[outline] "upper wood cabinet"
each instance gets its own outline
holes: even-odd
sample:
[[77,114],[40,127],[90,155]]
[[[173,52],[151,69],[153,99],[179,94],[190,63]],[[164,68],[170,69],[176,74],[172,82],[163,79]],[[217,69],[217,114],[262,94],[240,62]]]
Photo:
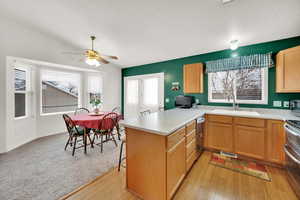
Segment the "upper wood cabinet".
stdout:
[[183,73],[184,83],[184,93],[203,93],[203,64],[201,63],[195,63],[193,64],[188,64],[184,65]]
[[300,46],[295,47],[287,49],[279,52],[276,57],[276,92],[281,93],[289,93],[300,92],[300,86],[299,82],[300,78]]

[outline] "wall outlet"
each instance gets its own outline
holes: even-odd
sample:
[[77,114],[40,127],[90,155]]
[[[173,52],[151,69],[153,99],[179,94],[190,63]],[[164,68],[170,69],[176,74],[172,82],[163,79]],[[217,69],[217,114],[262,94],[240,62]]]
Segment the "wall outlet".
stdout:
[[169,103],[170,101],[169,97],[168,99],[167,97],[165,100],[166,103]]
[[282,107],[282,102],[280,101],[273,101],[273,107]]
[[284,101],[283,103],[283,107],[288,108],[290,107],[290,102],[288,101]]
[[195,99],[195,103],[198,104],[199,103],[199,99]]

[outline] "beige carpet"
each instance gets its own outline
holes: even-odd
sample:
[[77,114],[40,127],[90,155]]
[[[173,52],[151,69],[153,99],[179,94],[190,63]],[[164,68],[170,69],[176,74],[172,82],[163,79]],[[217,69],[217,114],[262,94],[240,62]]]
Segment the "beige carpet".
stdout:
[[112,142],[105,143],[103,153],[99,152],[101,147],[97,146],[93,149],[89,147],[87,155],[83,154],[83,149],[77,149],[74,157],[71,156],[71,148],[64,152],[64,146],[67,139],[67,135],[63,134],[50,136],[39,139],[24,145],[14,150],[4,154],[0,154],[0,200],[54,200],[67,194],[82,185],[92,180],[98,176],[106,172],[113,167],[117,166],[120,146],[119,140],[117,148]]

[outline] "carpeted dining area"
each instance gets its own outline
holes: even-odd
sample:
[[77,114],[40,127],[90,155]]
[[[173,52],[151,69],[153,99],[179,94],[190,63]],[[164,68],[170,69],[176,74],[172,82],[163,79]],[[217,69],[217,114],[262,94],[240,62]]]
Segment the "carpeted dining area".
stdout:
[[117,166],[119,157],[120,141],[117,139],[118,147],[112,142],[105,143],[103,149],[103,153],[100,152],[100,148],[96,145],[94,149],[88,147],[87,154],[84,155],[83,148],[76,150],[75,156],[73,156],[71,147],[64,151],[64,146],[68,138],[68,134],[64,133],[51,136],[44,137],[26,144],[16,149],[4,154],[0,154],[0,200],[52,200],[57,199],[71,192],[82,185],[91,181],[106,172],[110,169]]

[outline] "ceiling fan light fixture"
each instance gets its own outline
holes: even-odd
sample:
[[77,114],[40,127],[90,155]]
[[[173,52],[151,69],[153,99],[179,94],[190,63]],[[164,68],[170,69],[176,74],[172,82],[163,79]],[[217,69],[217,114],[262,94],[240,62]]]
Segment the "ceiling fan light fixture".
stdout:
[[94,58],[86,58],[85,62],[89,65],[92,66],[96,66],[96,67],[100,66],[100,65],[99,61]]

